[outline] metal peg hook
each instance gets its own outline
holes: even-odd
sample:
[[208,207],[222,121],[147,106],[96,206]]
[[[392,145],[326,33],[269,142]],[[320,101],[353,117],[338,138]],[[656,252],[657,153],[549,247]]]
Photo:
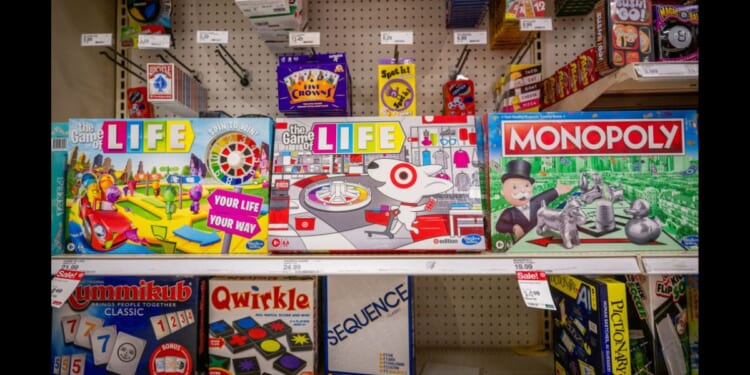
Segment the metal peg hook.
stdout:
[[[242,67],[226,49],[223,45],[219,44],[218,47],[221,48],[215,50],[216,53],[224,62],[240,79],[240,83],[243,87],[247,87],[250,83],[249,76],[249,72]],[[224,55],[225,53],[232,62],[231,64]],[[239,70],[235,69],[235,64]]]
[[125,62],[123,61],[118,62],[115,57],[110,56],[109,54],[104,51],[100,51],[99,54],[103,55],[108,59],[114,63],[119,66],[124,70],[143,81],[143,82],[147,82],[147,80],[139,74],[137,73],[125,66]]

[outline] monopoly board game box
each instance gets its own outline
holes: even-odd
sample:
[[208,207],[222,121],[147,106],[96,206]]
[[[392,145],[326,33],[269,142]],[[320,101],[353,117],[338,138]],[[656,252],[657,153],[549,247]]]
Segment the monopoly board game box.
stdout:
[[195,277],[119,277],[85,276],[69,298],[60,308],[53,308],[52,315],[50,374],[164,374],[187,375],[204,373],[206,346],[204,305],[205,280]]
[[285,278],[255,278],[213,278],[209,280],[209,369],[208,375],[238,375],[257,374],[314,375],[316,370],[316,359],[318,343],[316,334],[318,325],[316,312],[317,306],[317,279],[313,277]]
[[534,113],[488,114],[482,118],[487,130],[486,158],[489,166],[489,202],[488,213],[492,250],[512,253],[629,252],[698,250],[698,152],[697,115],[695,111],[622,111],[618,112]]
[[414,347],[412,281],[411,276],[391,275],[363,276],[343,275],[323,277],[323,301],[325,329],[327,342],[325,346],[325,373],[331,375],[416,375]]
[[551,293],[556,310],[552,312],[553,320],[553,346],[555,375],[575,375],[579,374],[598,375],[631,375],[631,360],[627,302],[625,284],[619,281],[605,277],[593,279],[579,276],[565,275],[550,275],[549,282]]
[[269,215],[269,250],[273,252],[313,252],[320,251],[343,252],[365,251],[376,252],[444,252],[485,250],[484,217],[481,202],[477,140],[473,117],[434,116],[430,117],[373,117],[276,119]]
[[167,119],[72,119],[69,123],[68,149],[69,153],[66,196],[68,209],[68,250],[80,253],[123,254],[146,253],[230,253],[245,254],[266,252],[268,192],[272,120],[267,118],[215,118],[185,119],[171,118]]

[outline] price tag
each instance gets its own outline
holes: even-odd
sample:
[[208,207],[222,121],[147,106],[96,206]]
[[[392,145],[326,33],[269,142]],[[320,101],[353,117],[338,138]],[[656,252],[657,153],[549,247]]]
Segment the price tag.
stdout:
[[319,273],[317,265],[317,261],[309,260],[284,260],[282,266],[282,274],[315,274]]
[[513,260],[515,270],[520,271],[532,270],[534,267],[534,263],[532,259],[526,258],[518,258]]
[[51,307],[60,308],[67,300],[83,277],[86,272],[72,270],[63,268],[59,270],[52,280],[51,285]]
[[523,18],[520,25],[521,31],[553,31],[552,19],[550,18]]
[[320,32],[289,32],[289,43],[290,47],[314,47],[320,45]]
[[454,35],[454,44],[458,45],[477,44],[482,45],[487,44],[487,31],[455,31],[453,35]]
[[138,48],[141,49],[168,49],[170,46],[170,35],[164,34],[138,34]]
[[243,1],[235,1],[235,3],[245,15],[249,17],[254,16],[272,15],[281,14],[288,14],[290,11],[288,0],[275,0],[271,1],[263,0],[261,1],[245,0]]
[[554,304],[545,272],[541,271],[516,271],[516,274],[520,290],[527,307],[551,310],[556,310]]
[[81,46],[85,47],[92,46],[112,46],[112,42],[113,38],[111,33],[100,33],[98,34],[81,34]]
[[197,32],[197,36],[196,40],[198,44],[228,44],[228,31],[217,31],[199,30]]
[[644,78],[697,78],[699,74],[698,64],[670,63],[655,63],[651,64],[637,64],[635,67],[635,71],[638,76]]
[[381,31],[381,44],[395,44],[412,45],[414,40],[413,35],[413,31]]

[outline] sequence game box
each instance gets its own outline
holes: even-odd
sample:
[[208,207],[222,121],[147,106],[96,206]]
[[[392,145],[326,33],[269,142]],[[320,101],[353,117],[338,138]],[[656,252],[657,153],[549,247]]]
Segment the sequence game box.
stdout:
[[202,373],[205,361],[206,347],[204,304],[205,280],[195,277],[117,277],[85,276],[63,306],[52,310],[51,364],[51,374],[117,374],[121,375],[142,374],[162,374],[189,375]]
[[580,374],[595,375],[631,375],[631,360],[627,301],[625,283],[606,277],[593,279],[569,275],[550,275],[549,282],[551,293],[556,309],[553,313],[553,346],[555,375],[576,375]]
[[66,195],[68,210],[68,250],[78,253],[124,254],[181,253],[229,253],[246,254],[266,252],[269,169],[272,118],[217,118],[171,119],[72,119],[69,123],[68,152],[68,169]]
[[476,130],[473,116],[435,116],[431,117],[375,117],[278,119],[276,123],[269,214],[269,250],[273,252],[348,252],[361,251],[444,252],[485,250],[484,221],[481,199]]
[[489,166],[489,197],[488,213],[492,250],[513,253],[667,251],[698,250],[698,142],[697,115],[696,111],[646,111],[488,114],[481,119],[487,132],[486,161]]
[[324,348],[325,364],[325,373],[331,375],[415,375],[415,364],[413,318],[412,280],[411,276],[393,275],[363,276],[342,275],[323,277],[323,301],[325,329],[327,342]]
[[249,375],[272,374],[295,375],[314,375],[316,370],[317,326],[317,280],[312,277],[290,278],[255,278],[213,278],[209,280],[209,366],[208,375]]

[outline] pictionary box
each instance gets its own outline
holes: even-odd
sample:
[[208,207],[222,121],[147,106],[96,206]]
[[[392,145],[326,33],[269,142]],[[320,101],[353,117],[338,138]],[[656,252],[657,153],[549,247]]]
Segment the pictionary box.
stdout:
[[339,275],[322,278],[323,302],[326,342],[324,347],[325,373],[331,375],[415,375],[412,282],[411,276],[393,275],[364,276],[352,275]]
[[436,116],[432,117],[361,117],[276,119],[269,215],[269,250],[273,252],[434,252],[483,251],[485,247],[476,136],[473,117],[459,116]]
[[269,164],[273,120],[268,118],[210,118],[190,119],[170,118],[166,119],[71,119],[69,125],[68,148],[69,152],[66,196],[68,209],[68,250],[78,253],[117,254],[189,253],[202,254],[224,253],[243,254],[266,253]]
[[281,277],[225,278],[214,277],[209,280],[209,305],[208,310],[209,332],[209,364],[208,375],[245,375],[254,374],[315,375],[318,340],[316,335],[318,324],[316,311],[317,307],[317,278],[311,277],[285,278]]
[[195,277],[123,277],[85,276],[63,306],[52,310],[51,374],[164,374],[187,375],[204,373],[206,347],[204,303],[205,280]]
[[553,313],[553,346],[555,374],[560,375],[586,374],[591,375],[631,375],[631,361],[627,303],[625,284],[619,281],[605,277],[593,279],[579,276],[567,275],[550,275],[549,282],[551,293],[556,309]]
[[482,118],[487,130],[487,162],[489,166],[489,198],[488,213],[492,250],[501,252],[547,254],[554,252],[645,252],[698,250],[698,145],[697,112],[688,110],[672,111],[562,112],[487,114]]
[[68,123],[51,123],[51,163],[50,167],[51,175],[50,179],[51,187],[51,231],[50,235],[51,245],[51,255],[57,255],[62,254],[65,250],[64,240],[66,219],[65,215],[66,203],[65,197],[66,177],[68,128]]

